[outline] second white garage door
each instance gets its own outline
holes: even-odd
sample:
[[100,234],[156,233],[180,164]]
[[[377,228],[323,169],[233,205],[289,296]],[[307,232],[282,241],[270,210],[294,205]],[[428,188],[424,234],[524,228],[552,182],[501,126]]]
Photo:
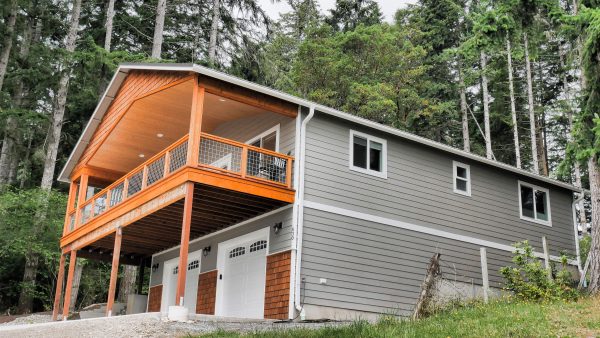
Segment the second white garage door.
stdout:
[[223,316],[245,318],[264,318],[264,300],[266,275],[266,258],[269,228],[265,229],[219,244],[217,292],[216,315]]

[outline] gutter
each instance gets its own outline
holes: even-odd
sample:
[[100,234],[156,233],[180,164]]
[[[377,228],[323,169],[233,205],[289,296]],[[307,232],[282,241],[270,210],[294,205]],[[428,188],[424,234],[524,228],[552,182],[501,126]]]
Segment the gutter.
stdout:
[[297,311],[301,312],[303,309],[300,299],[300,292],[301,280],[300,276],[301,268],[302,241],[303,231],[304,201],[304,183],[306,148],[306,128],[308,123],[313,117],[315,113],[315,105],[312,104],[308,115],[302,122],[300,130],[300,158],[298,168],[298,186],[296,216],[297,223],[296,226],[296,249],[295,270],[294,277],[295,281],[294,290],[294,304]]

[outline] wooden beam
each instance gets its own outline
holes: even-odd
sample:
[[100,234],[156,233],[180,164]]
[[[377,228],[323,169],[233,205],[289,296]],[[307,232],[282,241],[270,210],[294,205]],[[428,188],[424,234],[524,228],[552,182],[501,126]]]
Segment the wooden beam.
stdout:
[[109,288],[106,313],[109,318],[112,314],[112,308],[114,303],[116,288],[118,271],[119,267],[119,260],[122,238],[122,228],[118,227],[115,234],[115,238],[113,254]]
[[185,293],[185,287],[187,267],[189,239],[190,234],[192,210],[193,207],[194,183],[189,181],[186,185],[186,195],[184,205],[184,212],[181,233],[181,242],[179,260],[179,267],[176,294],[176,305],[183,306],[183,301]]
[[240,102],[283,115],[288,117],[295,118],[298,113],[298,105],[254,91],[218,80],[207,77],[202,77],[200,83],[205,87],[207,92]]
[[67,280],[64,299],[63,308],[63,321],[66,321],[69,314],[70,303],[72,288],[74,272],[76,264],[77,256],[77,250],[71,250],[70,255],[68,275]]
[[189,166],[197,166],[198,162],[200,145],[201,129],[203,112],[204,96],[204,87],[200,87],[196,79],[194,86],[190,117],[189,132],[188,130],[189,138],[189,142],[187,162]]
[[66,256],[61,253],[56,287],[54,303],[53,308],[52,319],[53,321],[57,320],[59,310],[60,306],[60,301],[62,293],[63,288],[64,276],[64,272]]

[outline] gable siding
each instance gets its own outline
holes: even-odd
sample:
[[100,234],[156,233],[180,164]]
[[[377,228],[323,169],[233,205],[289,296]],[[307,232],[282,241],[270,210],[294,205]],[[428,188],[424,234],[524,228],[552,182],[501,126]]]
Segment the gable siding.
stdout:
[[137,98],[161,87],[189,76],[188,73],[176,72],[131,71],[123,82],[115,98],[104,115],[100,123],[86,148],[82,154],[78,163],[74,168],[73,172],[81,168],[91,157],[100,146],[107,134],[113,129],[132,102]]
[[248,141],[279,124],[280,130],[279,153],[293,155],[295,142],[295,119],[290,118],[279,114],[267,112],[259,115],[243,118],[219,125],[211,134],[243,143]]
[[[310,201],[508,245],[527,239],[541,252],[541,236],[547,236],[552,254],[558,255],[560,250],[575,252],[571,211],[571,192],[565,189],[557,188],[414,143],[322,115],[318,113],[308,125],[306,148],[305,200]],[[410,311],[416,299],[429,260],[434,252],[441,252],[446,269],[456,270],[456,279],[468,283],[481,284],[479,246],[472,244],[367,221],[305,208],[302,266],[302,275],[306,277],[305,292],[306,304],[330,306],[377,312],[399,310]],[[351,129],[387,140],[388,156],[388,179],[383,179],[349,170],[349,133]],[[519,214],[518,179],[550,189],[552,227],[521,220]],[[470,165],[472,197],[453,193],[452,160]],[[498,271],[500,267],[510,264],[511,252],[488,248],[488,263],[492,286],[498,286],[501,281]],[[318,285],[318,278],[332,278],[332,282],[325,285]]]

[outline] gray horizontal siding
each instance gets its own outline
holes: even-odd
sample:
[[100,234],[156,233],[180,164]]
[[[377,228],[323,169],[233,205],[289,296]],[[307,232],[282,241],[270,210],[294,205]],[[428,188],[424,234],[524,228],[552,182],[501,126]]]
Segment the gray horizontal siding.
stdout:
[[[204,249],[203,248],[211,245],[211,251],[209,255],[201,258],[201,272],[204,272],[216,269],[218,245],[220,243],[269,226],[271,230],[269,237],[269,253],[275,253],[291,249],[292,231],[292,208],[288,208],[279,212],[266,217],[232,229],[220,233],[211,237],[190,243],[189,252],[193,252]],[[154,286],[162,283],[163,270],[164,262],[170,260],[179,256],[179,248],[173,248],[153,257],[152,264],[159,263],[159,268],[151,274],[150,286]],[[282,228],[277,235],[275,234],[272,227],[276,222],[282,222]]]
[[[318,113],[308,125],[306,148],[305,200],[314,202],[507,245],[528,239],[537,250],[541,252],[541,236],[547,236],[552,254],[558,255],[561,250],[574,251],[574,242],[571,209],[572,194],[569,190],[559,188],[418,144],[322,115]],[[431,256],[437,252],[442,254],[442,271],[444,278],[481,286],[480,246],[473,244],[317,210],[306,208],[305,213],[302,262],[302,275],[306,280],[302,292],[306,304],[336,307],[373,312],[394,312],[407,313],[412,310]],[[388,179],[383,179],[349,170],[349,129],[386,139],[388,150]],[[519,219],[518,179],[550,190],[552,227]],[[500,268],[511,264],[512,253],[487,247],[488,267],[491,287],[500,287],[502,282],[499,272]],[[453,192],[452,160],[470,165],[472,196],[468,197]],[[327,285],[319,284],[319,278],[327,278]]]
[[290,118],[279,114],[267,112],[262,114],[239,119],[219,125],[211,134],[240,142],[246,142],[275,126],[280,123],[280,138],[279,151],[280,153],[293,155],[295,142],[295,119]]
[[[302,264],[302,277],[306,278],[302,291],[305,304],[329,306],[372,312],[409,312],[414,305],[430,259],[434,253],[439,252],[442,258],[441,269],[445,278],[466,283],[481,284],[481,272],[479,246],[385,225],[306,208],[305,213]],[[499,274],[499,269],[510,264],[511,253],[488,248],[488,266],[491,286],[500,288],[502,280]],[[319,284],[319,278],[327,278],[327,285]]]
[[[348,142],[350,125],[317,115],[309,125],[309,131],[307,135],[306,185],[306,200],[312,201],[425,226],[464,235],[508,244],[527,239],[536,247],[541,248],[541,236],[548,236],[552,253],[557,254],[561,250],[574,251],[571,210],[572,197],[569,191],[533,182],[529,179],[523,180],[550,189],[552,227],[523,220],[519,218],[518,193],[518,176],[514,174],[465,160],[409,142],[388,137],[388,179],[383,179],[351,171],[348,166],[349,147]],[[467,197],[453,192],[452,181],[452,159],[471,165],[472,197]],[[386,137],[370,131],[358,129],[375,136]]]

